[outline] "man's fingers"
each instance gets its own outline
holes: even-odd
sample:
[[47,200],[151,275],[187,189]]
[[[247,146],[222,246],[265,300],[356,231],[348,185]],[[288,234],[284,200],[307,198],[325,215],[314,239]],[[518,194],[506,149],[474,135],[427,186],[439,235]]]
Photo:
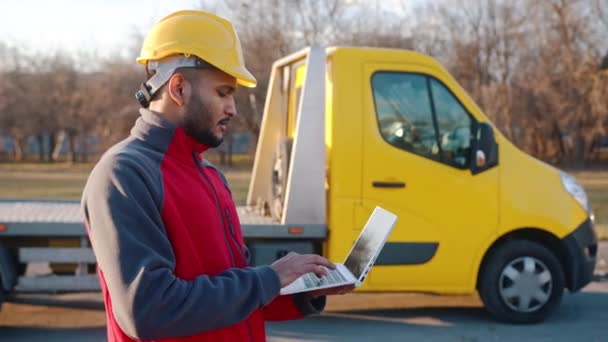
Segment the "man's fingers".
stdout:
[[312,254],[302,255],[292,252],[290,252],[282,258],[274,262],[271,266],[279,276],[281,282],[281,286],[286,286],[300,276],[307,273],[313,273],[319,277],[323,277],[328,275],[328,269],[336,269],[336,266],[324,257]]
[[315,274],[319,277],[322,277],[328,275],[328,272],[326,268],[318,265],[311,265],[310,267],[310,271],[308,272],[311,272]]
[[321,256],[317,255],[310,255],[310,262],[316,264],[316,265],[320,265],[326,267],[330,269],[335,269],[336,267],[334,264],[325,258]]
[[298,254],[292,251],[291,251],[282,257],[286,260],[291,259],[297,256]]
[[309,295],[313,298],[316,298],[320,296],[329,295],[343,295],[349,293],[350,293],[354,290],[355,286],[353,285],[344,285],[346,286],[341,286],[332,288],[322,289],[310,292],[309,291]]
[[305,264],[309,264],[320,265],[326,267],[330,269],[335,269],[336,267],[332,262],[321,256],[313,254],[302,255],[292,252],[290,252],[282,258],[285,261],[290,261]]
[[306,273],[311,272],[315,274],[320,277],[327,276],[328,274],[328,269],[334,269],[337,267],[326,259],[320,256],[316,255],[306,255],[306,263],[305,265]]
[[318,259],[318,263],[330,269],[334,269],[336,268],[335,264],[334,264],[325,258],[320,256],[318,256],[319,260]]

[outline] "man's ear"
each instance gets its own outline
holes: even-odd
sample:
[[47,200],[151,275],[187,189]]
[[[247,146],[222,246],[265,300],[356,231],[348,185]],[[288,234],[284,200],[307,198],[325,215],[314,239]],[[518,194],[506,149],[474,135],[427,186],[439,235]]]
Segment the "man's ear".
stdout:
[[191,89],[190,83],[186,80],[184,76],[178,73],[173,74],[168,82],[168,89],[169,95],[175,104],[179,106],[183,106],[186,102],[186,99],[189,97]]

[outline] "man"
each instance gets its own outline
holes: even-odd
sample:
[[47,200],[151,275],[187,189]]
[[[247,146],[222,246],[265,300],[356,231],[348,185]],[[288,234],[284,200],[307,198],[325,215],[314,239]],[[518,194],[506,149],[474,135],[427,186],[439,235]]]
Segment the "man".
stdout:
[[96,255],[107,314],[108,341],[158,340],[185,341],[265,341],[264,321],[298,318],[322,311],[325,301],[324,295],[347,291],[353,288],[331,290],[293,296],[279,296],[279,290],[307,272],[325,275],[327,269],[335,266],[321,256],[290,254],[270,266],[250,267],[235,206],[223,175],[200,156],[203,152],[221,143],[229,123],[236,113],[233,95],[237,84],[253,87],[257,82],[245,67],[239,41],[233,26],[224,19],[200,11],[180,11],[167,16],[154,26],[146,38],[138,61],[146,66],[149,78],[136,96],[144,108],[129,137],[106,152],[90,175],[83,196],[82,205],[92,245]]

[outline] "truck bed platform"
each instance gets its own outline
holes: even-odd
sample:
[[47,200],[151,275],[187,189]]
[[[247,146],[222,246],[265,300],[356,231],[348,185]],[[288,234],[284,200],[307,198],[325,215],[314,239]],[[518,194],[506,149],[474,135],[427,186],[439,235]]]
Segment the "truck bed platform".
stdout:
[[[0,244],[4,237],[9,238],[13,237],[60,238],[75,238],[80,240],[80,247],[37,247],[23,246],[19,247],[17,255],[19,262],[26,264],[34,262],[63,263],[78,263],[75,275],[16,275],[16,282],[14,290],[18,292],[62,292],[85,291],[99,291],[99,282],[96,275],[89,272],[87,265],[95,264],[95,257],[89,243],[85,228],[79,201],[12,199],[1,199],[0,204]],[[237,207],[244,235],[246,240],[265,241],[297,240],[324,239],[327,234],[326,226],[312,225],[284,225],[269,217],[264,217],[245,207]]]
[[[75,201],[14,199],[16,200],[0,200],[0,223],[3,227],[0,231],[0,236],[35,236],[58,237],[78,237],[86,235],[84,227],[84,221],[79,202]],[[304,238],[308,239],[313,238],[324,239],[327,235],[327,228],[323,225],[309,225],[305,224],[285,225],[270,217],[264,217],[244,206],[237,207],[237,209],[245,238],[254,238],[258,239],[271,238],[300,239]]]

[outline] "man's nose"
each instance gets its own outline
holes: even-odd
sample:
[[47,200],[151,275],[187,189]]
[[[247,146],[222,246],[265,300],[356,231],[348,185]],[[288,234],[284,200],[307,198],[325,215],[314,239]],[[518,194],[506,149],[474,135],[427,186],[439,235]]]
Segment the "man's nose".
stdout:
[[232,97],[229,102],[225,109],[225,114],[231,117],[238,115],[234,98]]

